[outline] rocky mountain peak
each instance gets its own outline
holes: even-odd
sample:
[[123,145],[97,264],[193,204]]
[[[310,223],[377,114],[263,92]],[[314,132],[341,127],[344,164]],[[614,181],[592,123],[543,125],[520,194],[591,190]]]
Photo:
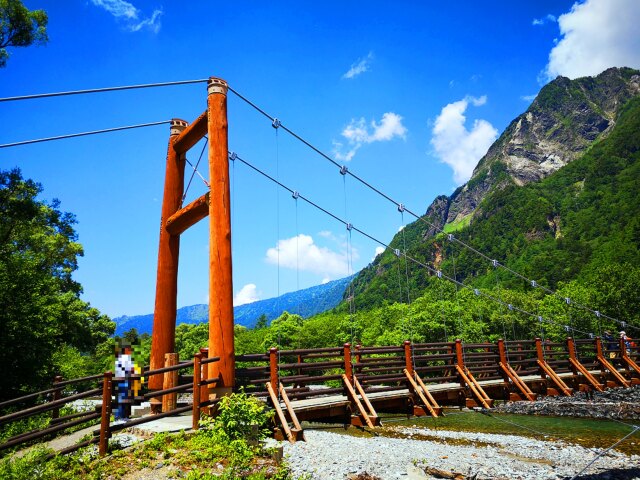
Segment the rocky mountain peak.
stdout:
[[[572,80],[565,77],[559,77],[543,87],[526,112],[515,118],[477,165],[470,180],[453,194],[444,205],[441,196],[436,199],[427,212],[433,211],[443,215],[438,219],[441,224],[459,223],[472,214],[489,191],[509,183],[520,185],[541,180],[578,157],[595,141],[605,138],[614,126],[620,108],[633,97],[640,94],[640,71],[627,68],[611,68],[594,77],[585,77]],[[426,232],[425,236],[431,236],[435,232]]]

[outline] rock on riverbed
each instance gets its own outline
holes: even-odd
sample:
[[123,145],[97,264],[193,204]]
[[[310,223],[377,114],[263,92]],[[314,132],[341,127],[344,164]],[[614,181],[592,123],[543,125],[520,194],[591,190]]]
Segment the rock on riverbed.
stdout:
[[495,410],[502,413],[538,415],[563,416],[590,418],[628,420],[640,420],[640,386],[635,386],[628,388],[610,389],[603,392],[594,392],[592,400],[584,393],[578,393],[570,397],[559,396],[555,397],[544,397],[534,402],[515,402],[499,405]]
[[[418,428],[399,427],[392,429],[399,438],[383,436],[364,438],[322,431],[306,430],[305,435],[307,441],[284,445],[284,452],[295,476],[305,476],[314,480],[331,480],[351,478],[388,479],[405,479],[409,480],[441,478],[424,473],[427,466],[433,471],[457,472],[463,476],[449,478],[490,479],[529,479],[534,480],[569,479],[579,472],[598,455],[598,451],[556,441],[541,441],[520,436],[426,430]],[[640,455],[627,456],[615,451],[610,451],[597,461],[580,479],[595,478],[590,475],[599,474],[598,479],[640,479]]]

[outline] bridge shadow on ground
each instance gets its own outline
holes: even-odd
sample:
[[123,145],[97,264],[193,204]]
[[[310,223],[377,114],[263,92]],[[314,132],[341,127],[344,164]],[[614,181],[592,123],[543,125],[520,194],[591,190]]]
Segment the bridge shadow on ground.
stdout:
[[584,474],[574,478],[577,480],[632,480],[640,478],[640,467],[634,467],[626,469],[612,469],[602,472],[595,474]]

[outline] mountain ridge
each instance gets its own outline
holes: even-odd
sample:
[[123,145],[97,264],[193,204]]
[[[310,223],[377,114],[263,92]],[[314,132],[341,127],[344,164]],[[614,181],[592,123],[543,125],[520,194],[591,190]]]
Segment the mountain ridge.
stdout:
[[[305,318],[334,308],[340,302],[347,287],[352,277],[345,278],[293,292],[286,293],[280,296],[262,300],[234,307],[234,323],[247,327],[254,326],[259,317],[263,314],[267,316],[268,321],[275,319],[285,311],[299,315]],[[153,324],[153,314],[129,316],[124,315],[113,319],[116,324],[115,335],[121,335],[132,328],[136,329],[139,334],[151,333]],[[197,304],[180,308],[177,311],[176,326],[183,323],[190,324],[198,324],[208,320],[208,304]]]

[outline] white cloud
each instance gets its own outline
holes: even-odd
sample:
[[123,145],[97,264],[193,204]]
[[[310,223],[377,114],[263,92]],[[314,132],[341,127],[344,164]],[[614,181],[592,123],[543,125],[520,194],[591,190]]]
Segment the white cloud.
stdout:
[[350,69],[341,77],[344,79],[350,79],[354,78],[363,73],[368,71],[370,67],[370,64],[373,59],[373,52],[369,52],[367,56],[359,59],[351,65]]
[[530,102],[534,100],[537,96],[537,94],[534,94],[530,95],[524,95],[520,97],[521,99],[522,100],[526,102]]
[[94,5],[102,8],[118,19],[122,19],[125,23],[125,27],[132,32],[137,32],[144,28],[147,28],[157,34],[161,27],[160,18],[163,13],[161,9],[156,9],[149,18],[140,18],[141,11],[132,4],[124,0],[90,0]]
[[385,247],[379,246],[375,248],[375,253],[373,259],[372,257],[372,261],[376,259],[375,258],[381,254],[385,251]]
[[576,3],[572,6],[571,11],[560,16],[558,22],[562,38],[558,41],[549,54],[549,61],[543,73],[548,81],[560,75],[572,78],[595,75],[610,67],[626,67],[640,68],[640,35],[638,31],[640,20],[640,0],[587,0],[582,3]]
[[498,132],[487,120],[475,120],[471,129],[467,129],[465,125],[466,119],[465,112],[469,105],[478,106],[484,105],[487,100],[486,95],[478,98],[468,96],[461,100],[449,104],[444,107],[434,123],[431,142],[436,154],[442,162],[451,166],[454,172],[454,180],[458,185],[468,181],[477,163],[497,137]]
[[[347,251],[336,252],[328,248],[316,245],[311,235],[300,234],[296,237],[279,240],[276,247],[269,248],[266,253],[266,262],[276,265],[285,268],[309,272],[323,276],[323,281],[342,277],[349,274]],[[351,251],[352,259],[358,260],[358,251],[352,247]]]
[[251,283],[243,286],[236,294],[233,299],[233,307],[237,306],[252,303],[259,300],[260,295],[255,284]]
[[396,113],[390,112],[384,113],[379,123],[373,119],[368,126],[364,118],[354,119],[344,128],[341,134],[348,141],[349,149],[346,153],[342,153],[343,143],[333,141],[334,147],[334,154],[337,160],[350,161],[363,144],[369,144],[374,142],[389,141],[396,137],[405,138],[407,130],[402,123],[402,117]]
[[551,14],[547,14],[547,15],[538,19],[533,19],[532,24],[534,26],[541,26],[546,24],[547,23],[554,23],[558,20],[557,19],[554,15]]

